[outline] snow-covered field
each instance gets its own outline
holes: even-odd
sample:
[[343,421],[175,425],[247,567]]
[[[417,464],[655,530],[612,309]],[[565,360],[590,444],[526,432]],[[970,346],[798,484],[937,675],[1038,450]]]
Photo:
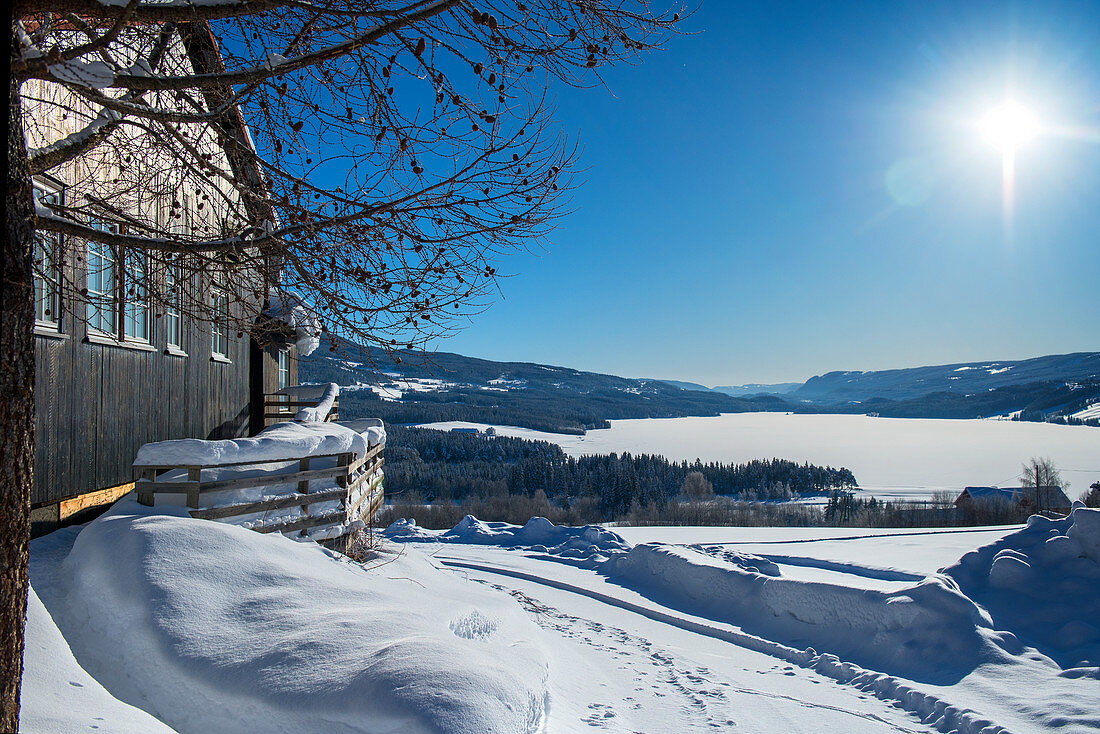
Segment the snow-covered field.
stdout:
[[[627,452],[661,454],[672,460],[738,462],[771,457],[851,468],[864,491],[881,498],[926,499],[934,490],[961,490],[963,486],[1015,484],[1022,463],[1034,456],[1051,457],[1070,486],[1069,497],[1074,498],[1100,478],[1100,429],[1084,426],[1068,426],[989,419],[974,420],[889,419],[855,415],[799,415],[779,413],[744,413],[707,417],[611,421],[611,429],[589,431],[586,436],[570,436],[497,425],[497,434],[558,443],[570,456]],[[451,422],[428,424],[429,428],[486,427],[479,424]]]
[[957,530],[888,530],[557,527],[538,517],[521,527],[467,518],[450,531],[429,531],[403,521],[387,530],[387,548],[365,565],[309,544],[125,502],[84,528],[68,528],[33,542],[30,604],[23,702],[23,731],[264,732],[673,732],[710,731],[780,732],[1100,732],[1100,511],[1080,509],[1063,521],[1034,518],[1027,526]]

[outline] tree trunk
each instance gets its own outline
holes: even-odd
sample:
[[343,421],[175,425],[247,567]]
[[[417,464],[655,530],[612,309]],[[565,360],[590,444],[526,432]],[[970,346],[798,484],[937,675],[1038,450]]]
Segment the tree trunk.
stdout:
[[[33,241],[33,208],[19,93],[19,81],[11,75],[9,87],[8,168],[4,221],[6,234],[0,259],[0,572],[0,671],[2,675],[0,731],[15,732],[18,726],[28,580],[29,507],[33,473],[35,418],[34,399],[35,358],[34,350]],[[17,42],[12,34],[10,50],[14,55]]]

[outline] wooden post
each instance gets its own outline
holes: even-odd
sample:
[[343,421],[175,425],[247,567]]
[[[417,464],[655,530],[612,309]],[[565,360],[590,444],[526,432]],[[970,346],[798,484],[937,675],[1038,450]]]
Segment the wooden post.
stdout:
[[[302,494],[308,494],[309,490],[309,479],[298,481],[298,492]],[[310,457],[306,456],[299,460],[299,471],[305,471],[309,470],[310,464]],[[308,505],[301,505],[301,508],[304,514],[310,515]]]
[[194,487],[187,489],[187,506],[190,508],[199,508],[199,502],[201,475],[201,467],[194,466],[188,468],[188,481],[194,483]]
[[[140,504],[150,506],[154,506],[154,493],[139,491],[137,494],[137,499]],[[141,469],[138,473],[139,480],[155,481],[156,473],[156,469]]]

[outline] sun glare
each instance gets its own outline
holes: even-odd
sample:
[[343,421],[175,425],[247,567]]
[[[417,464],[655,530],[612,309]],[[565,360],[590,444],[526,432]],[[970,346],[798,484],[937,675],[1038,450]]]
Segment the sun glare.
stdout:
[[1037,118],[1033,112],[1025,106],[1014,100],[1008,100],[988,111],[978,124],[979,130],[984,139],[1004,154],[1009,155],[1035,138],[1040,130]]
[[1040,125],[1037,117],[1028,107],[1013,99],[1009,99],[989,110],[977,123],[978,130],[985,141],[1001,153],[1002,163],[1002,195],[1006,227],[1011,227],[1014,208],[1017,151],[1032,141],[1040,132]]

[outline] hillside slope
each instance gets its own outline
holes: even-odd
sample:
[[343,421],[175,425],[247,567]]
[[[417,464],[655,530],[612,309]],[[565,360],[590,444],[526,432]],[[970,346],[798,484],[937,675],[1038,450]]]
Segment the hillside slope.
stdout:
[[888,400],[910,400],[934,393],[974,394],[1011,386],[1056,382],[1065,383],[1086,382],[1100,380],[1100,352],[1081,352],[1072,354],[1044,356],[1026,360],[977,362],[876,371],[836,371],[813,377],[791,394],[791,398],[830,403],[870,400],[876,398]]

